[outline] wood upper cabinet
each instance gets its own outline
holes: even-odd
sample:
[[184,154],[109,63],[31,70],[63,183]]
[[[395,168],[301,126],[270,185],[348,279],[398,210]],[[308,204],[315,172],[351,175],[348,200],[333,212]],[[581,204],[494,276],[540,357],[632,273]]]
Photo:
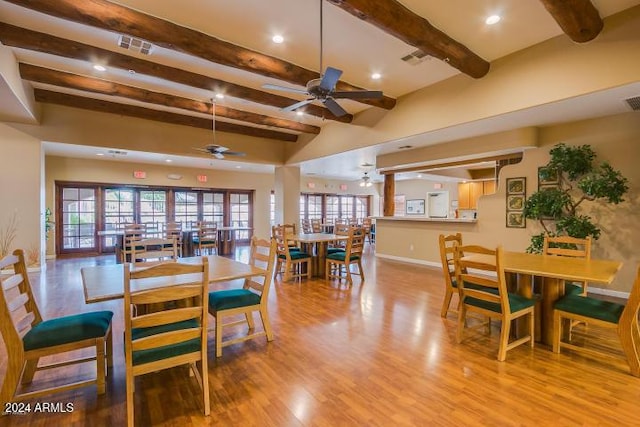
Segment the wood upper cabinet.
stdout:
[[475,181],[464,183],[458,183],[458,209],[477,209],[477,202],[480,196],[487,194],[491,194],[495,193],[496,186],[495,185],[495,181],[492,180],[488,181]]

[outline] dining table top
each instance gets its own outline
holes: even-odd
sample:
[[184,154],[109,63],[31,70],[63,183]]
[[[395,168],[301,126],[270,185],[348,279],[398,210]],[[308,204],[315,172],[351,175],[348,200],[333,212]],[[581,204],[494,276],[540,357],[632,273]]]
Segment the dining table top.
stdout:
[[[81,269],[81,273],[86,303],[92,303],[124,298],[124,269],[126,264],[111,264],[97,266],[85,267]],[[208,255],[209,281],[211,283],[266,275],[267,270],[217,255]],[[132,290],[150,289],[160,286],[166,286],[192,283],[198,281],[198,274],[189,274],[174,277],[169,283],[166,278],[157,278],[135,279],[130,282]],[[193,264],[202,263],[202,257],[179,258],[178,262]],[[132,268],[145,268],[132,265]]]
[[341,235],[326,233],[310,233],[306,234],[286,235],[287,240],[297,241],[303,243],[315,243],[330,242],[344,240],[348,240],[349,237],[345,235]]
[[[621,268],[623,263],[619,261],[598,259],[590,259],[514,252],[504,251],[504,268],[505,272],[524,274],[581,282],[591,282],[607,284],[612,283],[617,273]],[[488,262],[494,262],[495,258],[488,255],[475,254],[462,258],[469,261]]]

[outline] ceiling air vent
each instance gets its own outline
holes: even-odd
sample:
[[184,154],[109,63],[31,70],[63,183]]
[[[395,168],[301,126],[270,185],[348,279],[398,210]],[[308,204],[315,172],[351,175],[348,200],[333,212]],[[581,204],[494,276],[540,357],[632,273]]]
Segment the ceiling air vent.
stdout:
[[141,53],[141,54],[148,55],[151,53],[152,47],[152,43],[140,39],[125,35],[121,35],[118,41],[118,46],[122,47],[122,48]]
[[113,156],[117,156],[115,155],[122,156],[126,156],[128,153],[126,151],[116,150],[108,150],[108,154],[112,155]]
[[637,97],[634,97],[626,99],[626,101],[633,111],[640,111],[640,96],[635,96]]
[[417,65],[426,60],[430,58],[430,56],[422,50],[418,49],[401,58],[401,60],[408,63],[412,65]]

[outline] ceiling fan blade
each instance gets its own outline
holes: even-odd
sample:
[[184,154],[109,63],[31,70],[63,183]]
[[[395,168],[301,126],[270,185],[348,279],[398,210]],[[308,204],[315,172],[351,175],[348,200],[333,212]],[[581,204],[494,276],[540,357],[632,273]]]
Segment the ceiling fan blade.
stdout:
[[214,144],[209,144],[211,145],[206,146],[206,150],[209,150],[210,154],[212,152],[224,152],[228,150],[229,150],[229,148],[222,146]]
[[323,101],[323,103],[331,112],[333,114],[337,117],[343,116],[347,114],[348,114],[347,111],[342,108],[335,100],[331,98],[327,98],[327,99]]
[[223,159],[225,158],[223,154],[218,152],[213,152],[215,153],[212,153],[215,158],[218,159]]
[[281,111],[293,111],[312,102],[315,99],[311,98],[310,99],[304,100],[289,106],[281,109]]
[[334,98],[351,99],[378,99],[383,97],[383,91],[369,91],[363,90],[361,91],[342,91],[334,92],[330,95]]
[[225,150],[224,155],[237,156],[246,156],[246,153],[242,152],[226,151]]
[[192,147],[193,150],[204,153],[209,154],[210,154],[210,151],[204,148]]
[[268,89],[284,91],[301,94],[308,95],[307,91],[302,89],[292,88],[277,85],[269,84],[264,84],[261,88]]
[[334,88],[340,77],[343,72],[341,70],[330,67],[327,67],[325,71],[321,81],[319,87],[327,91],[332,91]]

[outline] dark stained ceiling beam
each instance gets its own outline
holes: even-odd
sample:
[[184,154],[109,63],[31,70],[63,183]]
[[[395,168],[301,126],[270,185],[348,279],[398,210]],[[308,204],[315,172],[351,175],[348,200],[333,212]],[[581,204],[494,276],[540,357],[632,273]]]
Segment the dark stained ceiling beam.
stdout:
[[[283,108],[298,102],[300,100],[285,97],[227,82],[191,72],[99,48],[0,22],[0,41],[5,45],[75,59],[92,62],[99,61],[111,67],[134,71],[138,73],[214,92],[221,92],[228,96],[247,100],[265,105]],[[319,117],[349,123],[353,118],[352,114],[336,117],[326,108],[311,104],[304,107],[303,112]]]
[[583,43],[594,39],[603,29],[604,23],[597,10],[590,0],[540,0],[544,6],[556,21],[564,32],[575,42]]
[[[213,130],[212,120],[203,118],[152,109],[89,98],[40,89],[34,89],[35,101],[66,106],[77,108],[133,117],[149,120]],[[240,125],[232,123],[216,121],[215,126],[216,131],[240,134],[250,136],[293,142],[297,141],[297,135],[265,129]]]
[[413,12],[396,0],[327,0],[331,3],[353,15],[375,26],[385,32],[401,40],[410,45],[420,49],[428,54],[445,62],[464,73],[475,78],[481,78],[489,72],[490,64],[465,46],[430,24],[428,20]]
[[[8,0],[9,2],[56,17],[118,33],[141,38],[161,47],[182,52],[223,65],[282,80],[298,85],[305,86],[308,81],[319,77],[319,72],[309,70],[289,62],[229,43],[204,33],[104,0],[79,1],[75,0]],[[355,101],[391,110],[397,101],[389,96],[378,99],[359,99]],[[362,88],[340,81],[336,86],[337,90],[362,90]]]
[[[91,77],[82,76],[23,63],[19,63],[20,76],[25,80],[96,93],[127,98],[143,102],[177,108],[199,113],[211,115],[212,104],[181,97],[151,91]],[[277,127],[293,131],[316,134],[320,133],[320,127],[235,109],[216,104],[216,116],[266,126]]]

